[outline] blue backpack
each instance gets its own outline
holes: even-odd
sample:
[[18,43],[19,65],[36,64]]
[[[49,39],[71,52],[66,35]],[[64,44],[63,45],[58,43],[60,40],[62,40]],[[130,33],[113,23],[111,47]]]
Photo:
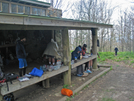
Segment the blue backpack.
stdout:
[[35,67],[33,69],[29,74],[33,76],[36,76],[41,77],[43,74],[43,70],[40,70]]

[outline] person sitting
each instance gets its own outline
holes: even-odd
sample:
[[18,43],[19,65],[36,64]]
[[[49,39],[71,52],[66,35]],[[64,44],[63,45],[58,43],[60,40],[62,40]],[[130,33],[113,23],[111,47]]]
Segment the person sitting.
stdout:
[[[73,52],[72,52],[71,56],[71,60],[79,59],[81,57],[79,56],[83,54],[81,54],[82,49],[78,46],[78,48],[77,46]],[[77,66],[77,76],[83,76],[83,66],[81,65],[79,66]]]
[[52,38],[50,43],[48,43],[47,47],[44,52],[43,51],[42,58],[45,54],[48,58],[49,56],[49,65],[55,65],[55,58],[58,58],[56,59],[61,58],[60,54],[58,53],[58,49],[59,49],[57,44]]
[[[88,73],[92,73],[89,68],[89,62],[86,62],[85,65],[85,72]],[[86,51],[87,45],[85,43],[82,48],[82,56],[85,56],[86,55]]]

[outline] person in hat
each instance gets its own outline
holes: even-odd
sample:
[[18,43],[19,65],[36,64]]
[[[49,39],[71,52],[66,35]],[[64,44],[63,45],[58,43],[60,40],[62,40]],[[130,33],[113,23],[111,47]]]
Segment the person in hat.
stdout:
[[118,49],[116,45],[114,50],[115,52],[115,56],[117,56]]
[[26,52],[24,47],[24,43],[26,40],[26,38],[25,37],[21,37],[20,40],[17,40],[16,49],[16,53],[19,63],[19,75],[21,78],[22,74],[23,71],[23,75],[25,75],[26,71],[27,64],[26,57]]
[[[82,48],[82,56],[85,56],[86,54],[86,50],[87,52],[86,47],[87,49],[87,44],[84,44]],[[86,62],[85,65],[85,72],[88,73],[92,73],[89,68],[89,62]]]
[[45,54],[49,59],[49,65],[55,65],[55,57],[57,59],[61,59],[61,56],[58,52],[59,48],[57,44],[57,42],[56,42],[52,39],[51,38],[51,42],[48,43],[47,47],[43,53],[42,56],[43,58]]

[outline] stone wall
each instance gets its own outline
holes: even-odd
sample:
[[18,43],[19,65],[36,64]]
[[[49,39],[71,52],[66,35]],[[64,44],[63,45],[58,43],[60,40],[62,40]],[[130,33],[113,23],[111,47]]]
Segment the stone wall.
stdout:
[[[10,43],[11,44],[15,44],[15,39],[16,41],[17,37],[23,36],[26,37],[27,41],[26,43],[28,43],[25,46],[26,52],[30,54],[27,56],[34,60],[41,57],[43,52],[47,46],[47,45],[51,40],[52,35],[52,31],[50,30],[41,31],[37,30],[36,31],[32,30],[30,31],[0,31],[0,43],[1,47],[2,45]],[[11,51],[11,53],[15,55],[16,54],[15,51],[15,47],[11,47],[10,46],[9,51]],[[5,54],[4,48],[1,49],[4,53]]]

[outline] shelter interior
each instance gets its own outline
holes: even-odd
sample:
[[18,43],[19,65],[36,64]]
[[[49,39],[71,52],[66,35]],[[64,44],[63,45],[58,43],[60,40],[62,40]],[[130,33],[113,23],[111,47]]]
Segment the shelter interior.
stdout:
[[[39,68],[41,65],[49,63],[47,61],[43,59],[42,55],[47,46],[47,45],[51,40],[53,35],[52,34],[53,31],[52,30],[34,30],[25,31],[23,30],[5,30],[7,31],[1,30],[0,33],[0,48],[1,52],[4,56],[4,63],[5,67],[4,69],[6,73],[9,72],[14,72],[18,73],[18,61],[16,55],[16,40],[17,38],[22,36],[26,38],[27,39],[24,45],[25,45],[26,52],[28,53],[27,60],[29,63],[29,68],[27,72],[30,72],[33,67],[35,67]],[[57,36],[56,33],[54,33],[54,39],[56,42],[56,39],[60,41],[56,36]],[[34,63],[34,65],[30,64],[33,63]],[[60,44],[59,46],[61,46]],[[59,36],[58,37],[59,39]]]

